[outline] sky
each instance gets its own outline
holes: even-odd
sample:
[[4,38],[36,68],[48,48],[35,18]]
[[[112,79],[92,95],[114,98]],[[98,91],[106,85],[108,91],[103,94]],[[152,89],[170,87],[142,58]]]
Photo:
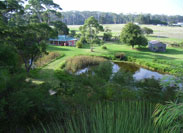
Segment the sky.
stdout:
[[64,12],[65,11],[77,10],[80,11],[101,11],[105,12],[124,13],[124,14],[131,13],[139,14],[144,13],[158,14],[173,15],[183,15],[183,0],[54,0],[54,2],[60,5]]

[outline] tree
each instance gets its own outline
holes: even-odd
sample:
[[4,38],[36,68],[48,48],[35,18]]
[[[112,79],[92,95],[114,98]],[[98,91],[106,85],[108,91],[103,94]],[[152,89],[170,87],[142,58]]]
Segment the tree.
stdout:
[[42,24],[31,24],[27,26],[20,26],[13,29],[14,32],[16,32],[12,38],[10,40],[12,44],[16,46],[18,53],[21,57],[25,65],[26,71],[29,72],[32,66],[34,61],[43,53],[47,53],[46,49],[47,43],[47,42],[49,39],[49,38],[57,35],[55,31],[45,23],[40,23]]
[[149,24],[150,22],[150,16],[148,15],[140,15],[136,18],[136,22],[138,22],[140,24]]
[[71,30],[69,35],[72,37],[75,37],[76,35],[76,31],[75,30]]
[[90,17],[86,20],[84,25],[83,28],[84,32],[85,32],[87,37],[88,37],[89,42],[90,42],[97,37],[97,34],[101,31],[103,31],[103,26],[99,24],[97,20],[92,16],[93,17]]
[[147,35],[152,34],[153,34],[153,30],[150,28],[144,27],[143,29],[142,27],[142,32]]
[[[86,21],[85,19],[85,23],[83,27],[82,25],[80,28],[80,32],[81,30],[82,36],[83,36],[87,38],[87,42],[91,44],[93,41],[98,39],[97,35],[100,31],[104,31],[103,26],[99,24],[97,20],[92,16],[93,17],[89,17]],[[92,50],[93,48],[91,47],[91,51],[94,51]]]
[[103,36],[103,40],[106,41],[110,41],[112,37],[112,34],[110,29],[108,28],[106,28],[104,33]]
[[147,44],[147,40],[143,35],[140,27],[139,26],[132,23],[127,23],[129,24],[126,24],[122,30],[120,37],[121,41],[128,44],[132,46],[133,49],[135,45],[140,45],[138,46],[142,45],[146,45]]
[[28,18],[32,18],[30,17],[35,16],[33,17],[38,19],[36,20],[41,23],[44,22],[48,24],[50,24],[51,20],[51,15],[55,15],[56,16],[61,17],[61,13],[59,11],[63,9],[57,4],[52,1],[54,0],[29,0],[27,5],[26,6],[26,10],[27,16],[31,16]]
[[11,16],[17,13],[22,13],[24,8],[23,7],[23,2],[25,1],[21,0],[7,0],[3,1],[0,1],[0,17],[1,21],[3,21],[7,23]]
[[68,35],[69,33],[69,29],[66,24],[60,21],[54,21],[56,22],[52,22],[51,25],[53,25],[55,29],[58,33],[58,34],[63,35]]

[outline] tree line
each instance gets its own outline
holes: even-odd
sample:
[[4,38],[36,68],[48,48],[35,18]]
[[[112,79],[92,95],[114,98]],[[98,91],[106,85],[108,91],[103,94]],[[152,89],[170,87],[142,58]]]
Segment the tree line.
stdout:
[[[69,11],[65,12],[62,12],[62,21],[68,25],[83,25],[85,20],[90,17],[93,16],[94,16],[97,21],[101,24],[119,24],[131,22],[137,22],[141,24],[170,24],[179,22],[183,22],[183,16],[177,15],[173,16],[163,15],[142,14],[124,14],[122,13],[118,14],[110,12],[89,11],[88,11]],[[54,15],[52,18],[56,19],[56,17]]]

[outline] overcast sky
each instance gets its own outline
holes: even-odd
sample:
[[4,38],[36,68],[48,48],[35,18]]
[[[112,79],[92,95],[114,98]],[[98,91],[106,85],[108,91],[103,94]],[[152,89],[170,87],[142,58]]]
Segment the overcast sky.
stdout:
[[80,11],[102,11],[106,12],[123,13],[146,13],[157,14],[176,15],[183,15],[183,0],[54,0],[54,2],[60,5],[63,9],[63,11],[77,10]]

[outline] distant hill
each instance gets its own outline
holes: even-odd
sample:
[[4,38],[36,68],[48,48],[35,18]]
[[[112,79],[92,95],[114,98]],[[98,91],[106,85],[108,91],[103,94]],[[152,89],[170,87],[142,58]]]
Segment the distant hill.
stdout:
[[62,20],[62,21],[68,25],[80,25],[84,24],[85,19],[86,19],[91,16],[93,16],[97,19],[100,24],[120,24],[130,22],[137,22],[141,24],[170,24],[174,23],[183,22],[183,16],[177,15],[173,16],[161,15],[141,14],[119,14],[108,12],[89,11],[68,11],[66,12],[62,12],[63,17]]

